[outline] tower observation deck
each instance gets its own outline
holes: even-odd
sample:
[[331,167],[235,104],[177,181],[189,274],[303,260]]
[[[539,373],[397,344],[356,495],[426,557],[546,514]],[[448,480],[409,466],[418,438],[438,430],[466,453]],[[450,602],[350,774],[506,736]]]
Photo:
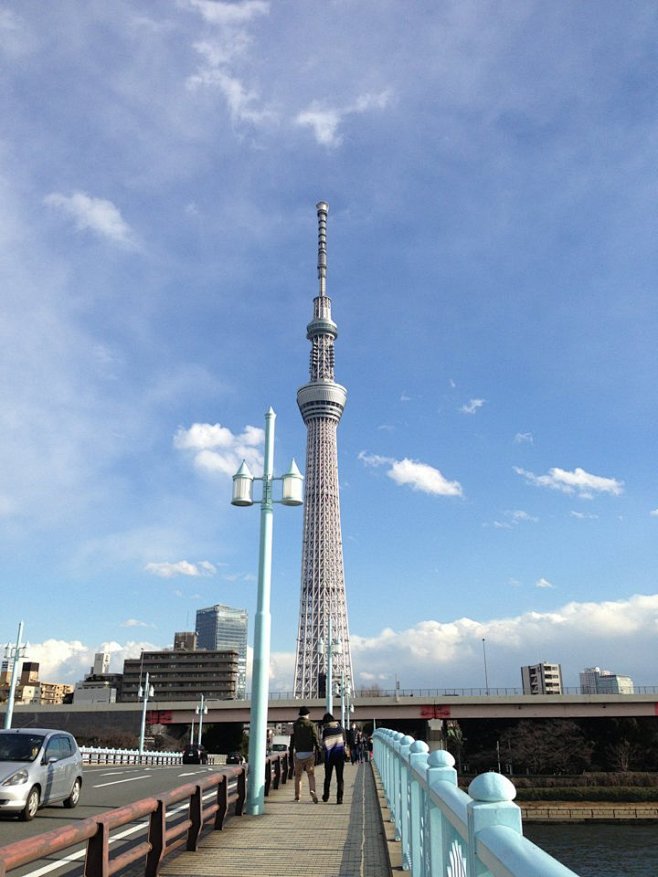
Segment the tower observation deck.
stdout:
[[[346,403],[347,389],[334,381],[334,343],[338,333],[331,316],[331,301],[326,293],[327,255],[326,237],[328,205],[322,201],[316,205],[319,229],[318,242],[318,269],[319,291],[313,302],[313,317],[307,328],[307,337],[311,344],[309,382],[298,389],[297,402],[307,430],[307,439],[300,608],[294,683],[295,696],[299,698],[323,697],[330,640],[337,644],[332,647],[334,680],[340,680],[354,689],[346,603],[340,513],[337,449],[337,429]],[[320,654],[320,641],[325,644],[324,654]]]

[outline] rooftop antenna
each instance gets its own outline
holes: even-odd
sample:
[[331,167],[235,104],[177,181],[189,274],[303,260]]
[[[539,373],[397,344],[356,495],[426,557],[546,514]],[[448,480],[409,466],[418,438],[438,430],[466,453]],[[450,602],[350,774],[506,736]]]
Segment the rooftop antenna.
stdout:
[[319,296],[326,296],[327,253],[326,233],[327,225],[327,218],[329,207],[326,202],[322,201],[316,204],[319,228],[318,233],[318,264]]

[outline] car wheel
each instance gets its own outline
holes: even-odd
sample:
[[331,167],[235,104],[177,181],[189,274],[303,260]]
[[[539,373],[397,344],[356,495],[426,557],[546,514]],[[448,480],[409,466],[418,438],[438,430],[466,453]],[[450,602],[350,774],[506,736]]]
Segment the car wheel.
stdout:
[[38,787],[34,786],[30,791],[27,798],[25,806],[19,814],[19,821],[31,821],[36,815],[39,808],[40,800],[40,795]]
[[79,801],[81,788],[81,782],[80,778],[76,778],[74,783],[70,795],[63,802],[63,807],[71,809],[76,807]]

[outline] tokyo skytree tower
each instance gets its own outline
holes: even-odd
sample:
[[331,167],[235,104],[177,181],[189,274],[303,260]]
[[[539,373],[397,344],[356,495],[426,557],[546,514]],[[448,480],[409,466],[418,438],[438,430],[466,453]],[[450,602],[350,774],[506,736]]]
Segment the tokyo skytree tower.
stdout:
[[[311,341],[310,380],[297,391],[297,402],[307,429],[303,538],[300,609],[294,683],[295,698],[321,698],[329,652],[328,644],[332,641],[333,679],[353,686],[352,667],[346,604],[340,514],[337,454],[337,428],[345,405],[347,389],[334,381],[334,344],[338,328],[331,318],[331,302],[326,293],[327,258],[326,237],[328,205],[322,201],[316,205],[319,227],[318,246],[318,267],[319,293],[313,302],[313,317],[307,328],[307,338]],[[323,641],[325,654],[320,654],[319,643]]]

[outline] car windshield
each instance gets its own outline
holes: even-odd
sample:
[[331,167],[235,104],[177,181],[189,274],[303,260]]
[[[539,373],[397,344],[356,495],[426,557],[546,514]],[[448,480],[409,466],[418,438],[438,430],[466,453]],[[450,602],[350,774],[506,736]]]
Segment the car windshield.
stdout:
[[27,762],[31,762],[35,760],[43,744],[44,738],[42,735],[32,734],[26,734],[4,733],[0,732],[0,761],[9,762],[23,761]]

